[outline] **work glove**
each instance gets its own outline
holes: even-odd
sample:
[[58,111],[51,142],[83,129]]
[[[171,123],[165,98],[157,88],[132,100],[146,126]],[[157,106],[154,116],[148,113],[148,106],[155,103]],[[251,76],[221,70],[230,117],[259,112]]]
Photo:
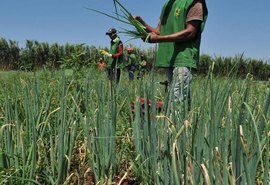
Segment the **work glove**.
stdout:
[[109,57],[113,57],[111,56],[113,55],[108,52],[104,50],[101,50],[99,51],[101,55]]

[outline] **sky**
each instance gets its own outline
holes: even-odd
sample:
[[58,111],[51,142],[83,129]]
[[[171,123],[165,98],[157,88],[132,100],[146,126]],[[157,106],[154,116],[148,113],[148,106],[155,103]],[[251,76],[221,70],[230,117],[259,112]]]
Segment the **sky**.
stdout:
[[[90,10],[87,8],[98,10],[113,15],[115,11],[112,0],[2,0],[0,8],[0,38],[17,41],[21,47],[24,47],[26,40],[36,40],[40,42],[55,43],[64,44],[68,43],[73,44],[79,44],[84,43],[91,46],[102,47],[109,47],[110,39],[104,34],[110,27],[114,27],[120,31],[124,28],[128,29],[132,28],[116,20]],[[264,0],[256,1],[252,0],[206,0],[209,13],[205,28],[202,35],[201,54],[207,54],[213,57],[233,57],[243,54],[245,58],[249,58],[266,61],[270,64],[270,0]],[[160,12],[165,0],[119,0],[133,15],[139,15],[150,25],[154,27],[158,24]],[[144,43],[141,39],[132,40],[126,35],[118,34],[126,46],[130,44],[140,48],[155,47],[155,44]]]

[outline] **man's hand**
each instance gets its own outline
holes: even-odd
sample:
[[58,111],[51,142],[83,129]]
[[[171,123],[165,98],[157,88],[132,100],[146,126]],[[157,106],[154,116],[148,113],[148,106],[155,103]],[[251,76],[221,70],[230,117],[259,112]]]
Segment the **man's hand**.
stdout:
[[134,19],[141,23],[141,24],[145,25],[145,23],[143,19],[139,16],[132,16],[133,18]]
[[150,33],[149,33],[145,39],[145,42],[148,43],[157,43],[159,36],[160,35],[155,34],[157,33],[152,32]]

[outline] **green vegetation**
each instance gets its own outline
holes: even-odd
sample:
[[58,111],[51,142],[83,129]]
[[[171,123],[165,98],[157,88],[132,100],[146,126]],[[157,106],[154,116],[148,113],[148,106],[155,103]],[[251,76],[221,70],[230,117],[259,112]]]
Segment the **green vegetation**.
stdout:
[[[270,130],[269,113],[270,97],[269,84],[256,82],[249,73],[244,80],[233,77],[234,72],[228,77],[214,77],[213,73],[215,69],[212,65],[207,76],[195,76],[192,87],[192,100],[191,111],[187,111],[186,106],[177,106],[170,101],[172,95],[165,93],[164,87],[158,82],[164,80],[162,73],[149,73],[141,80],[128,81],[128,73],[124,73],[118,87],[111,86],[103,72],[98,72],[91,67],[81,71],[80,75],[74,73],[68,75],[62,70],[53,71],[49,70],[44,70],[33,72],[2,72],[0,78],[3,83],[0,92],[0,184],[86,184],[92,182],[96,184],[120,184],[124,182],[149,184],[269,184],[269,138]],[[162,100],[164,104],[162,110],[158,111],[155,102]],[[133,115],[131,108],[131,102],[135,102]],[[82,55],[77,55],[72,59],[76,61]],[[146,101],[140,102],[138,97],[144,97]],[[148,107],[148,99],[153,103]]]
[[[261,61],[246,59],[242,57],[213,58],[202,54],[198,70],[194,72],[191,95],[192,95],[191,110],[187,110],[185,101],[178,105],[171,101],[172,93],[165,93],[164,86],[158,82],[166,80],[161,69],[151,69],[155,56],[154,49],[141,50],[136,48],[136,53],[146,56],[148,64],[148,70],[143,79],[130,81],[127,73],[124,69],[119,86],[115,86],[109,83],[105,71],[97,71],[95,66],[98,58],[98,49],[81,44],[61,46],[57,44],[50,45],[28,40],[26,48],[18,49],[16,42],[0,40],[0,64],[4,70],[0,72],[1,87],[0,92],[0,184],[98,184],[103,185],[128,183],[133,184],[216,184],[270,184],[269,170],[270,102],[269,65]],[[162,109],[158,108],[158,101],[163,101]]]
[[[97,48],[94,46],[90,46],[83,44],[72,45],[70,44],[60,45],[56,43],[50,45],[47,43],[31,40],[27,40],[25,48],[21,48],[18,46],[18,42],[10,40],[8,41],[1,37],[0,42],[0,68],[4,70],[10,70],[33,71],[43,69],[57,70],[64,67],[73,68],[91,67],[95,66],[100,56],[99,57],[98,51],[102,48]],[[231,70],[234,70],[237,77],[244,79],[247,73],[252,74],[254,79],[259,80],[268,81],[270,74],[270,64],[267,64],[266,61],[244,58],[244,56],[226,57],[212,57],[207,55],[203,55],[202,54],[198,69],[199,70],[192,72],[199,75],[206,75],[210,66],[215,62],[215,68],[213,72],[214,76],[227,76]],[[155,48],[142,49],[132,45],[138,55],[144,55],[146,58],[148,71],[151,69],[155,59]],[[77,63],[73,60],[78,58]]]
[[[140,39],[147,40],[148,34],[148,33],[146,30],[145,26],[135,19],[134,19],[132,15],[119,1],[115,0],[114,0],[115,10],[116,10],[115,14],[117,15],[111,15],[101,11],[89,8],[87,8],[87,9],[101,14],[126,24],[133,27],[133,29],[132,30],[122,29],[124,30],[119,32],[129,36],[132,39]],[[118,5],[121,11],[119,13],[118,10]]]

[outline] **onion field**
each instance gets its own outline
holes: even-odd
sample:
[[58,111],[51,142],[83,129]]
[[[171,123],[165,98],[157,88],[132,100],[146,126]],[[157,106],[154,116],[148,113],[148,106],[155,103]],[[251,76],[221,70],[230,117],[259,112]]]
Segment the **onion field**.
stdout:
[[[238,79],[232,75],[225,77],[218,77],[214,76],[211,68],[206,76],[194,76],[191,88],[191,109],[187,110],[187,101],[176,105],[172,100],[172,95],[170,91],[165,92],[164,87],[160,82],[166,80],[162,73],[150,72],[145,75],[143,79],[129,81],[127,72],[123,71],[119,85],[111,84],[104,71],[100,72],[93,68],[89,68],[79,77],[74,73],[69,74],[62,70],[53,71],[49,70],[43,70],[35,72],[10,71],[0,73],[1,84],[0,93],[0,184],[11,185],[31,184],[50,185],[59,184],[88,185],[92,184],[105,185],[118,184],[167,185],[213,185],[239,185],[270,184],[269,164],[270,160],[270,109],[270,93],[269,84],[255,81],[250,73],[244,79]],[[163,102],[162,107],[158,107],[156,102]]]

